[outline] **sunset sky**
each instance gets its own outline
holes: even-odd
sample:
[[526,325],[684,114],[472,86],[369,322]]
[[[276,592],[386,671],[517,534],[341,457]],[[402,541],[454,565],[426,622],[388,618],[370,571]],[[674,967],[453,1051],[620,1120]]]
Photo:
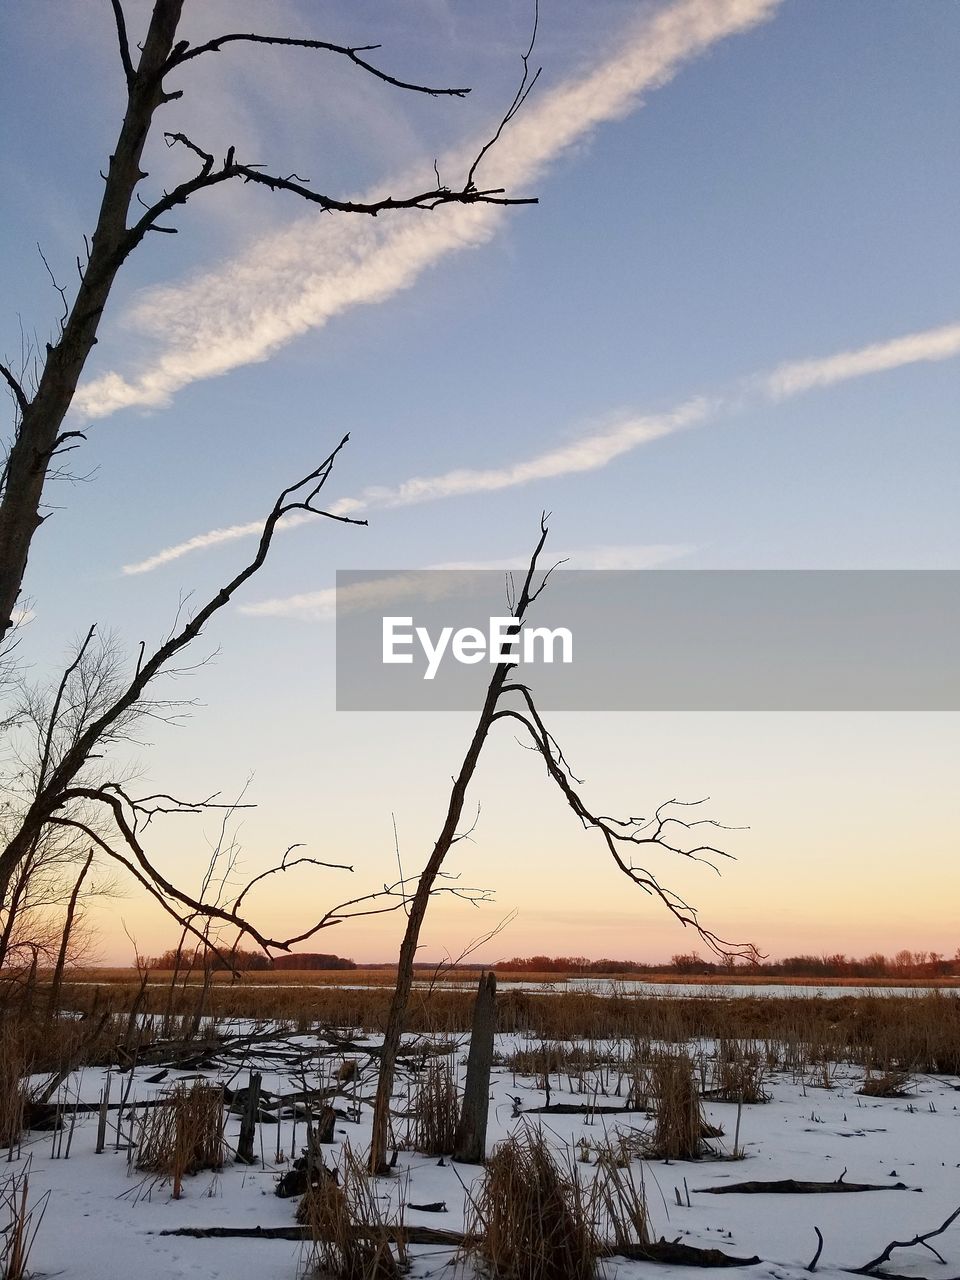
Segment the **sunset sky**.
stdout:
[[[275,494],[351,435],[325,492],[330,508],[368,519],[369,528],[293,519],[243,598],[210,627],[195,655],[212,659],[172,687],[175,696],[200,700],[184,727],[150,724],[117,765],[138,769],[144,789],[252,800],[236,831],[247,876],[265,868],[290,844],[356,872],[304,870],[270,880],[248,903],[257,923],[275,936],[305,928],[330,905],[397,878],[394,820],[403,870],[413,874],[429,854],[473,721],[466,713],[350,713],[334,711],[334,634],[328,606],[336,570],[515,565],[530,553],[543,509],[551,511],[549,553],[574,568],[957,569],[960,256],[957,252],[960,8],[937,0],[595,0],[540,0],[536,88],[478,172],[479,183],[539,197],[539,206],[456,208],[367,219],[320,215],[291,196],[231,186],[201,195],[173,220],[181,234],[151,237],[122,270],[69,425],[90,435],[32,548],[23,647],[33,680],[55,680],[75,638],[95,622],[135,652],[166,635],[183,594],[201,602],[243,563]],[[931,949],[954,954],[960,872],[957,714],[620,713],[558,714],[550,725],[601,813],[647,814],[663,799],[710,797],[709,814],[732,825],[723,872],[660,861],[651,869],[697,904],[711,929],[771,953]],[[457,186],[515,94],[534,5],[417,0],[401,5],[187,0],[185,33],[194,41],[235,29],[380,45],[377,65],[424,83],[474,86],[466,100],[407,95],[321,53],[234,48],[185,66],[160,126],[341,197],[423,190],[440,177]],[[0,105],[7,126],[0,354],[8,363],[53,332],[59,307],[36,246],[70,289],[124,101],[108,0],[43,1],[0,9],[5,66]],[[664,960],[698,943],[622,877],[508,730],[490,741],[467,805],[476,829],[450,862],[465,883],[496,891],[483,909],[438,899],[423,931],[423,958],[454,952],[515,909],[517,918],[477,959],[540,952]],[[165,949],[176,930],[131,887],[95,911],[106,963],[133,959],[124,925],[145,954]],[[200,883],[217,823],[182,819],[157,828],[151,849],[166,875],[194,891]],[[403,913],[322,932],[310,946],[367,961],[392,958]],[[151,193],[191,172],[188,156],[164,146],[158,132],[145,165]],[[129,3],[131,33],[139,38],[149,5]]]

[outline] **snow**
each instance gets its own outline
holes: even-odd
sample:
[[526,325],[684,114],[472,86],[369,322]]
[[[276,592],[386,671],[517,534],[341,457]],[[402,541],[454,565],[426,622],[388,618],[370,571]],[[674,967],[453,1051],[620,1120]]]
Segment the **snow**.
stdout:
[[[910,1098],[863,1098],[855,1092],[864,1074],[857,1067],[838,1065],[829,1090],[778,1073],[766,1080],[772,1101],[743,1108],[739,1135],[746,1159],[689,1162],[637,1161],[633,1171],[645,1181],[654,1234],[765,1260],[756,1266],[724,1271],[733,1280],[745,1275],[801,1280],[816,1248],[815,1226],[825,1237],[817,1274],[833,1280],[879,1253],[888,1242],[934,1229],[960,1204],[960,1083],[950,1078],[916,1077]],[[14,1174],[30,1159],[30,1202],[51,1193],[29,1262],[35,1276],[68,1275],[76,1280],[228,1277],[233,1280],[293,1280],[303,1246],[288,1241],[203,1239],[159,1235],[159,1231],[182,1226],[290,1226],[297,1202],[273,1195],[276,1178],[290,1163],[275,1164],[277,1126],[260,1125],[265,1163],[247,1167],[234,1164],[187,1179],[181,1200],[172,1200],[170,1186],[147,1184],[143,1174],[129,1168],[126,1149],[116,1150],[115,1112],[111,1112],[107,1150],[95,1155],[97,1114],[78,1114],[69,1160],[52,1158],[54,1136],[34,1131],[24,1139],[21,1156],[0,1172]],[[641,1113],[587,1117],[582,1115],[514,1116],[513,1096],[527,1109],[544,1104],[536,1081],[499,1066],[493,1069],[488,1145],[526,1125],[542,1123],[551,1143],[568,1147],[649,1123]],[[406,1222],[458,1230],[463,1227],[463,1190],[483,1175],[480,1169],[401,1151],[394,1178],[380,1180],[384,1198],[395,1197],[402,1181],[408,1202],[446,1202],[443,1214],[406,1211]],[[709,1195],[700,1189],[733,1181],[779,1179],[834,1180],[845,1170],[847,1182],[906,1183],[910,1190],[818,1195]],[[263,1069],[265,1089],[286,1094],[302,1086],[301,1075],[286,1072],[266,1043],[236,1067],[199,1074],[243,1086],[249,1069]],[[686,1280],[704,1274],[695,1269],[610,1260],[603,1274],[625,1280],[662,1273]],[[346,1140],[363,1152],[369,1143],[370,1107],[363,1104],[358,1120],[338,1120],[328,1165]],[[918,1247],[895,1252],[888,1269],[902,1275],[930,1275],[938,1266],[929,1250]],[[414,1246],[414,1278],[440,1274],[453,1257],[450,1248]],[[159,1085],[145,1083],[156,1067],[138,1067],[129,1095],[141,1102],[198,1072],[173,1072]],[[96,1102],[106,1073],[89,1069],[67,1081],[62,1097]],[[706,1103],[706,1118],[726,1131],[718,1145],[731,1151],[737,1108],[732,1104]],[[951,1266],[950,1275],[960,1272],[959,1222],[932,1242]],[[351,1053],[363,1063],[359,1093],[372,1098],[376,1062]],[[513,1034],[496,1038],[499,1055],[539,1043]],[[278,1040],[311,1053],[325,1042],[278,1032]],[[552,1103],[583,1103],[585,1095],[560,1091],[553,1076]],[[282,1147],[289,1155],[292,1133],[289,1118],[280,1124]],[[112,1097],[116,1101],[130,1076],[114,1073]],[[227,1140],[235,1145],[240,1119],[228,1117]],[[350,1110],[354,1085],[347,1084],[337,1105]],[[397,1108],[406,1106],[407,1083],[399,1081]],[[467,1045],[462,1039],[455,1056],[463,1071]],[[314,1057],[308,1087],[320,1083]],[[597,1101],[616,1106],[622,1100],[611,1096]],[[297,1147],[305,1137],[300,1121]]]

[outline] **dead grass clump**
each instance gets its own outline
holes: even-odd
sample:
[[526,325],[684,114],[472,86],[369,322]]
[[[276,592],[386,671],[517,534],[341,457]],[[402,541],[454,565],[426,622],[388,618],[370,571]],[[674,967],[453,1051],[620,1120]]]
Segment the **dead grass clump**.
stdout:
[[298,1207],[297,1220],[308,1228],[310,1237],[301,1274],[305,1280],[397,1280],[410,1263],[404,1243],[402,1195],[394,1211],[385,1211],[377,1195],[377,1182],[368,1177],[362,1162],[346,1143],[343,1148],[338,1176],[325,1176],[305,1194]]
[[627,1146],[618,1138],[599,1147],[597,1153],[598,1173],[593,1185],[594,1215],[599,1233],[614,1251],[639,1244],[647,1244],[651,1241],[645,1192],[642,1176],[639,1183],[635,1180]]
[[173,1181],[173,1198],[180,1199],[183,1177],[205,1170],[219,1170],[224,1164],[224,1103],[222,1087],[196,1081],[190,1088],[180,1084],[167,1095],[167,1101],[144,1112],[138,1140],[137,1168],[155,1174],[163,1181]]
[[720,1046],[717,1059],[714,1065],[713,1082],[710,1092],[711,1098],[718,1101],[747,1104],[760,1104],[770,1101],[770,1094],[763,1088],[767,1064],[758,1052],[737,1042],[725,1042]]
[[565,1045],[553,1043],[543,1043],[535,1047],[518,1047],[506,1057],[505,1064],[515,1075],[534,1076],[540,1079],[552,1075],[559,1075],[570,1063],[570,1052]]
[[457,1084],[456,1067],[452,1059],[431,1061],[421,1077],[414,1097],[412,1112],[407,1125],[406,1144],[412,1149],[425,1155],[438,1156],[451,1154],[454,1150],[456,1130],[460,1114],[461,1094]]
[[651,1062],[655,1055],[649,1042],[634,1038],[621,1066],[621,1073],[616,1092],[619,1097],[622,1087],[626,1085],[625,1109],[645,1112],[649,1107],[651,1092]]
[[705,1139],[719,1135],[719,1131],[706,1124],[694,1075],[694,1067],[689,1055],[683,1053],[662,1054],[654,1062],[651,1073],[651,1089],[656,1109],[654,1130],[645,1140],[645,1155],[668,1160],[692,1160],[716,1153]]
[[494,1280],[594,1280],[597,1243],[592,1205],[578,1175],[576,1164],[568,1160],[566,1167],[558,1163],[540,1130],[530,1129],[499,1144],[488,1161],[479,1193],[468,1201],[465,1251],[474,1255]]
[[912,1078],[909,1072],[893,1069],[877,1073],[873,1073],[868,1069],[866,1076],[857,1092],[865,1096],[884,1098],[905,1098],[912,1090]]
[[23,1130],[26,1095],[24,1080],[28,1068],[23,1040],[11,1030],[9,1024],[4,1024],[0,1038],[0,1147],[13,1148],[19,1141]]
[[28,1275],[27,1266],[30,1252],[43,1217],[50,1195],[48,1190],[35,1205],[29,1205],[29,1185],[30,1163],[29,1159],[24,1167],[0,1184],[0,1275],[5,1280],[24,1280]]

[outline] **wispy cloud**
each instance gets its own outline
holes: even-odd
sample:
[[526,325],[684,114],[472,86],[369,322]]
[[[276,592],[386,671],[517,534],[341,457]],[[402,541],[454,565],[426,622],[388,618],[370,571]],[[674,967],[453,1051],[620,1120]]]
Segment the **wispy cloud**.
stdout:
[[[377,508],[396,508],[454,496],[514,488],[531,482],[599,469],[632,449],[706,420],[711,411],[711,401],[697,397],[664,414],[627,418],[606,429],[589,433],[567,444],[502,468],[477,469],[456,469],[436,476],[414,477],[395,487],[369,486],[358,497],[341,499],[329,508],[333,514],[344,515]],[[211,530],[164,549],[139,562],[123,565],[123,574],[131,575],[148,572],[191,553],[261,533],[263,519]],[[286,531],[319,518],[305,513],[294,513],[284,519],[279,529]]]
[[[378,303],[411,286],[424,270],[448,254],[489,242],[506,213],[495,206],[474,205],[381,219],[306,217],[286,231],[263,239],[237,259],[186,284],[148,290],[125,320],[160,345],[160,354],[135,375],[109,371],[79,389],[73,412],[97,419],[127,407],[164,405],[182,387],[267,357],[288,342],[353,307]],[[782,0],[679,0],[642,19],[620,37],[616,53],[595,68],[531,99],[495,149],[489,173],[512,190],[537,180],[562,153],[605,122],[624,117],[639,105],[643,95],[670,82],[686,64],[726,37],[749,30],[772,16]],[[463,175],[479,144],[475,141],[442,160],[441,173]],[[422,173],[395,184],[398,189],[422,184]]]
[[[337,589],[329,588],[240,606],[240,612],[252,616],[324,621],[335,617],[338,608],[341,612],[398,605],[405,599],[430,600],[469,592],[469,582],[463,575],[478,574],[481,578],[491,571],[524,572],[530,563],[530,552],[489,561],[469,561],[438,564],[385,577],[372,577]],[[690,554],[695,548],[682,544],[645,544],[641,545],[602,545],[557,554],[550,562],[564,561],[567,568],[597,570],[648,569]],[[437,571],[457,571],[449,574]]]
[[[414,477],[392,487],[370,486],[358,496],[341,499],[330,509],[336,514],[350,514],[365,510],[406,506],[449,497],[496,491],[600,468],[643,445],[712,420],[757,400],[780,402],[810,390],[918,363],[947,359],[960,354],[960,324],[922,331],[827,357],[785,363],[774,370],[744,380],[734,391],[716,396],[691,398],[666,413],[625,417],[610,426],[585,433],[566,444],[503,467],[478,469],[460,468],[432,476]],[[123,566],[124,574],[142,574],[194,552],[260,533],[262,519],[210,531],[170,546],[143,560]],[[279,526],[283,531],[319,517],[294,513]]]
[[818,359],[811,359],[783,364],[762,378],[759,385],[770,399],[781,400],[813,388],[820,388],[915,363],[940,361],[960,354],[960,323],[914,333],[884,342]]

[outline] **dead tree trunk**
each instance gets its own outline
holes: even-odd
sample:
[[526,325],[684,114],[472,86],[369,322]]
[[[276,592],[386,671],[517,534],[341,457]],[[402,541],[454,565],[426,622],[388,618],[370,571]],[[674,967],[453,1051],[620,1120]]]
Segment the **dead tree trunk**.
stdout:
[[[486,737],[497,716],[499,698],[513,667],[504,663],[496,666],[471,742],[452,789],[445,821],[432,853],[421,875],[411,903],[398,961],[396,985],[387,1018],[374,1107],[369,1164],[370,1171],[375,1174],[387,1173],[386,1154],[390,1104],[394,1078],[396,1057],[413,980],[413,969],[421,929],[427,906],[445,859],[456,839],[468,787],[474,775]],[[514,614],[519,623],[537,593],[532,588],[537,561],[547,535],[546,524],[542,523],[540,536]]]
[[419,935],[429,900],[444,861],[455,840],[468,786],[476,769],[482,747],[494,718],[500,693],[509,669],[500,666],[493,678],[471,743],[452,790],[445,822],[409,907],[408,919],[398,959],[397,980],[387,1018],[374,1108],[369,1167],[374,1174],[388,1173],[386,1157],[389,1110],[398,1051],[413,978],[413,966],[419,944]]
[[[669,853],[716,867],[710,858],[731,856],[716,846],[698,842],[690,833],[705,825],[716,828],[723,825],[708,818],[688,819],[683,801],[666,801],[655,809],[652,818],[617,818],[594,813],[584,802],[559,745],[544,724],[528,687],[520,681],[507,679],[516,666],[507,658],[496,667],[466,756],[454,781],[443,827],[408,907],[408,918],[398,960],[397,981],[388,1014],[374,1108],[369,1167],[374,1174],[386,1172],[387,1134],[397,1052],[412,984],[414,961],[426,908],[447,854],[455,841],[468,787],[473,777],[485,741],[495,721],[508,720],[522,727],[541,758],[551,779],[584,829],[597,831],[619,870],[633,883],[655,898],[683,925],[690,926],[715,953],[725,958],[734,955],[756,960],[758,953],[752,944],[727,942],[700,923],[696,908],[661,883],[653,872],[634,861],[638,851]],[[519,632],[529,608],[545,587],[549,570],[535,589],[533,583],[548,530],[543,516],[540,535],[518,599],[510,604],[514,636]],[[499,705],[504,693],[518,696],[521,709]]]
[[50,463],[65,438],[59,434],[95,337],[115,276],[137,240],[126,224],[135,189],[145,175],[140,167],[143,151],[156,108],[167,99],[163,86],[163,73],[173,48],[183,0],[158,0],[153,10],[137,68],[127,69],[128,99],[122,127],[109,162],[97,224],[91,240],[89,257],[75,301],[64,318],[58,342],[49,346],[35,395],[29,402],[21,388],[19,393],[20,423],[7,459],[7,473],[0,508],[0,638],[8,631],[25,572],[31,541],[42,520],[41,499]]
[[491,972],[481,976],[474,1007],[465,1086],[460,1115],[455,1137],[454,1159],[461,1162],[483,1164],[485,1157],[491,1067],[493,1059],[496,1012],[496,975]]
[[73,888],[69,902],[58,955],[52,979],[49,997],[49,1012],[52,1017],[57,1010],[70,937],[72,932],[80,891],[94,857],[94,851],[91,849]]
[[243,1110],[237,1149],[237,1161],[248,1164],[254,1164],[254,1145],[259,1106],[262,1075],[258,1072],[251,1072]]
[[[163,133],[165,144],[178,147],[201,161],[200,169],[149,205],[136,190],[148,175],[143,169],[144,151],[159,108],[183,96],[183,89],[166,89],[164,79],[189,62],[237,42],[307,48],[342,55],[367,73],[398,88],[431,96],[463,96],[468,90],[420,85],[401,80],[367,62],[361,50],[314,39],[229,33],[197,46],[177,37],[185,0],[154,0],[136,66],[127,33],[122,0],[112,0],[127,91],[124,119],[106,168],[101,206],[88,254],[74,301],[68,305],[63,289],[64,311],[57,340],[48,344],[33,396],[12,370],[0,363],[0,376],[14,396],[18,421],[0,480],[0,642],[13,625],[14,609],[23,583],[32,539],[46,517],[41,510],[45,483],[55,456],[84,437],[78,430],[62,430],[117,275],[127,258],[151,231],[175,232],[164,220],[199,192],[237,181],[285,191],[327,210],[371,215],[391,209],[432,209],[447,203],[507,205],[537,201],[507,197],[501,188],[479,190],[473,178],[487,145],[470,168],[462,189],[438,186],[403,198],[389,196],[370,202],[339,200],[312,189],[295,175],[269,174],[259,165],[239,164],[231,145],[221,163],[182,133]],[[520,93],[501,124],[501,131],[519,109],[529,88],[526,57]]]

